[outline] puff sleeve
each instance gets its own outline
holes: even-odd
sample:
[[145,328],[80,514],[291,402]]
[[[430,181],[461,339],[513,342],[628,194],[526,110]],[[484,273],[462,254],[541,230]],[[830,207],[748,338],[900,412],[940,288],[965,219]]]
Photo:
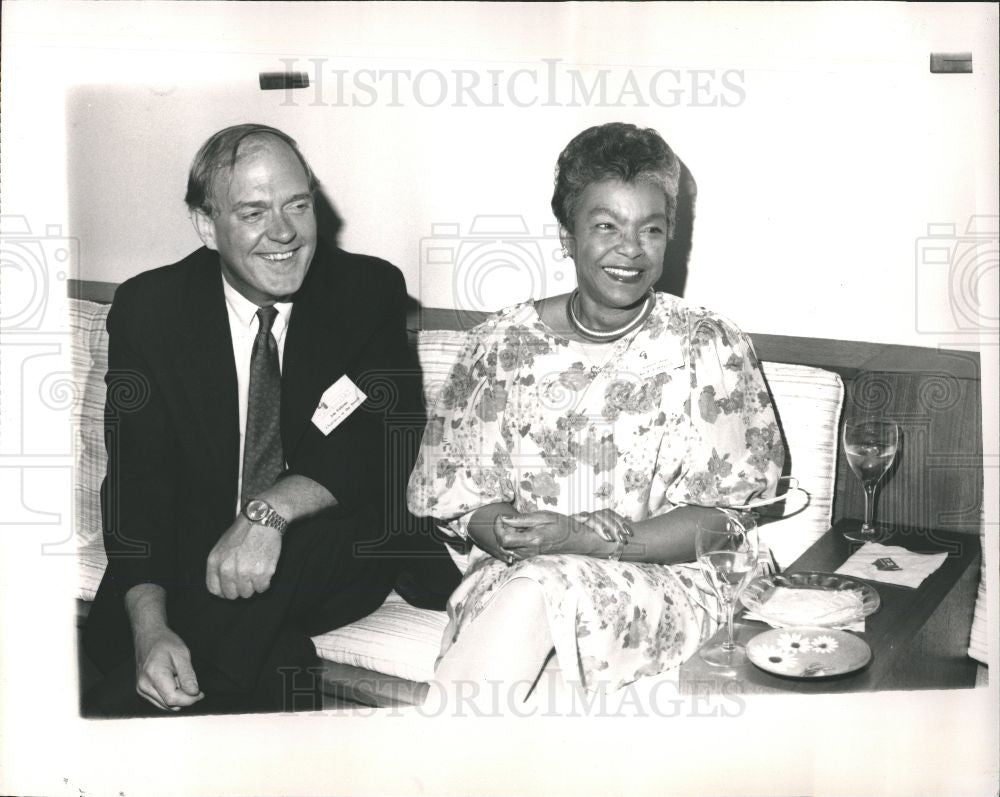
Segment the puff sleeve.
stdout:
[[689,327],[688,368],[690,376],[690,394],[684,409],[690,420],[685,461],[678,478],[668,487],[666,497],[670,504],[694,504],[706,506],[740,506],[751,500],[773,496],[783,467],[785,451],[769,393],[752,344],[748,337],[725,318],[704,312],[692,314]]
[[452,533],[465,538],[468,515],[485,505],[514,499],[509,441],[505,441],[502,429],[507,396],[506,380],[497,376],[498,343],[494,334],[496,324],[486,321],[474,331],[469,342],[459,354],[430,412],[415,467],[409,481],[407,495],[409,510],[416,516],[431,516],[445,522]]

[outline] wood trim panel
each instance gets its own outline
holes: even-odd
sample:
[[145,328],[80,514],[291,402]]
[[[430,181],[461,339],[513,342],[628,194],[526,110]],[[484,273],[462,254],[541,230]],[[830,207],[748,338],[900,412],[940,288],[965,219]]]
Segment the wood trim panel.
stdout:
[[[837,372],[847,381],[867,372],[912,372],[934,374],[962,379],[978,380],[980,375],[980,360],[978,352],[951,350],[901,345],[755,333],[750,333],[760,359],[775,362],[804,364],[823,368]],[[410,330],[433,329],[467,330],[484,320],[488,314],[484,312],[415,306],[408,315],[407,324]]]
[[108,304],[112,302],[117,287],[116,283],[71,279],[67,279],[68,297],[76,299],[80,299],[99,303]]
[[905,372],[936,373],[962,379],[978,380],[980,376],[980,358],[978,352],[843,340],[750,333],[759,357],[763,360],[814,365],[835,371],[847,381],[867,372]]
[[[880,486],[877,495],[877,518],[896,525],[978,533],[984,493],[980,387],[978,380],[962,379],[939,372],[867,371],[845,382],[846,395],[842,424],[869,412],[878,413],[896,421],[901,430],[900,446],[896,460]],[[834,520],[864,517],[864,497],[860,482],[850,470],[844,456],[839,456],[834,504]]]
[[[810,365],[836,371],[847,381],[867,372],[909,372],[934,374],[962,379],[978,380],[980,375],[980,360],[978,352],[951,350],[856,341],[751,333],[759,358],[769,361]],[[412,331],[427,329],[467,330],[484,320],[489,313],[445,308],[425,308],[413,301],[407,316],[407,326]],[[117,284],[111,283],[70,279],[68,283],[70,297],[110,304]]]

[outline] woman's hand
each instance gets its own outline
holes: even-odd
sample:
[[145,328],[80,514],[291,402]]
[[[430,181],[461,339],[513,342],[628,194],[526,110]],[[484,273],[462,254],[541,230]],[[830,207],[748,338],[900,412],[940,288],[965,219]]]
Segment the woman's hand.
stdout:
[[601,548],[607,546],[595,534],[595,525],[583,520],[587,513],[570,516],[550,511],[537,511],[514,516],[498,515],[494,518],[493,531],[498,547],[514,559],[519,560],[539,555],[561,553],[591,555],[599,555]]
[[703,518],[718,513],[717,509],[694,506],[681,506],[663,514],[640,521],[630,521],[609,509],[565,515],[550,510],[519,514],[513,505],[505,502],[486,505],[475,512],[468,524],[470,536],[478,546],[496,558],[509,563],[541,554],[565,553],[607,558],[615,553],[620,533],[633,532],[623,550],[621,559],[633,562],[649,562],[664,564],[695,561],[694,537],[698,524]]
[[632,533],[625,517],[610,509],[604,509],[593,512],[585,512],[572,516],[578,519],[607,542],[617,543],[623,536],[627,538],[631,537]]

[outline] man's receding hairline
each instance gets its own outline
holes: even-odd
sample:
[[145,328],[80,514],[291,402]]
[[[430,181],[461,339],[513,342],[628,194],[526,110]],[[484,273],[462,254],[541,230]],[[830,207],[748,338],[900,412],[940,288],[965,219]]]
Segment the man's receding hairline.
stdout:
[[254,131],[239,140],[234,150],[231,163],[226,168],[231,168],[236,162],[245,157],[252,155],[261,150],[277,144],[284,146],[301,164],[301,160],[296,154],[295,149],[286,141],[279,136],[269,131]]
[[212,171],[209,182],[207,198],[210,202],[212,216],[219,212],[219,196],[217,192],[217,182],[226,175],[231,183],[236,164],[242,160],[270,147],[276,144],[283,145],[292,156],[303,172],[308,184],[309,178],[309,171],[294,147],[278,135],[266,130],[251,132],[239,140],[234,148],[232,158],[229,163],[219,163]]

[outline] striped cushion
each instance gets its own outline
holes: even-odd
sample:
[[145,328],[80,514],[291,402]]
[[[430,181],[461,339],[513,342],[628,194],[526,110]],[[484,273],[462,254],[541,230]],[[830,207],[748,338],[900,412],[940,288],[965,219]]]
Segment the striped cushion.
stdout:
[[77,551],[78,574],[77,589],[77,598],[91,602],[95,597],[107,565],[107,558],[102,540],[98,539],[84,546],[78,546]]
[[798,479],[800,487],[809,494],[808,502],[799,494],[794,494],[785,502],[782,520],[761,525],[761,534],[780,566],[784,567],[790,564],[831,527],[838,444],[838,429],[844,397],[844,385],[839,375],[816,367],[762,361],[762,368],[778,414],[791,462],[791,474]]
[[981,563],[980,576],[968,651],[968,655],[986,666],[988,662],[989,636],[987,618],[987,602],[986,587],[987,575],[986,568],[987,546],[985,530],[985,523],[981,528]]
[[69,321],[72,332],[71,356],[74,379],[78,391],[73,408],[73,424],[75,459],[74,504],[74,530],[78,551],[78,597],[92,601],[107,564],[103,543],[100,504],[100,487],[106,471],[106,454],[104,435],[105,374],[107,369],[107,344],[106,319],[110,306],[82,300],[69,300]]
[[415,681],[427,681],[432,677],[447,619],[445,612],[421,609],[409,605],[393,591],[377,611],[360,620],[336,630],[313,638],[318,653],[321,658]]

